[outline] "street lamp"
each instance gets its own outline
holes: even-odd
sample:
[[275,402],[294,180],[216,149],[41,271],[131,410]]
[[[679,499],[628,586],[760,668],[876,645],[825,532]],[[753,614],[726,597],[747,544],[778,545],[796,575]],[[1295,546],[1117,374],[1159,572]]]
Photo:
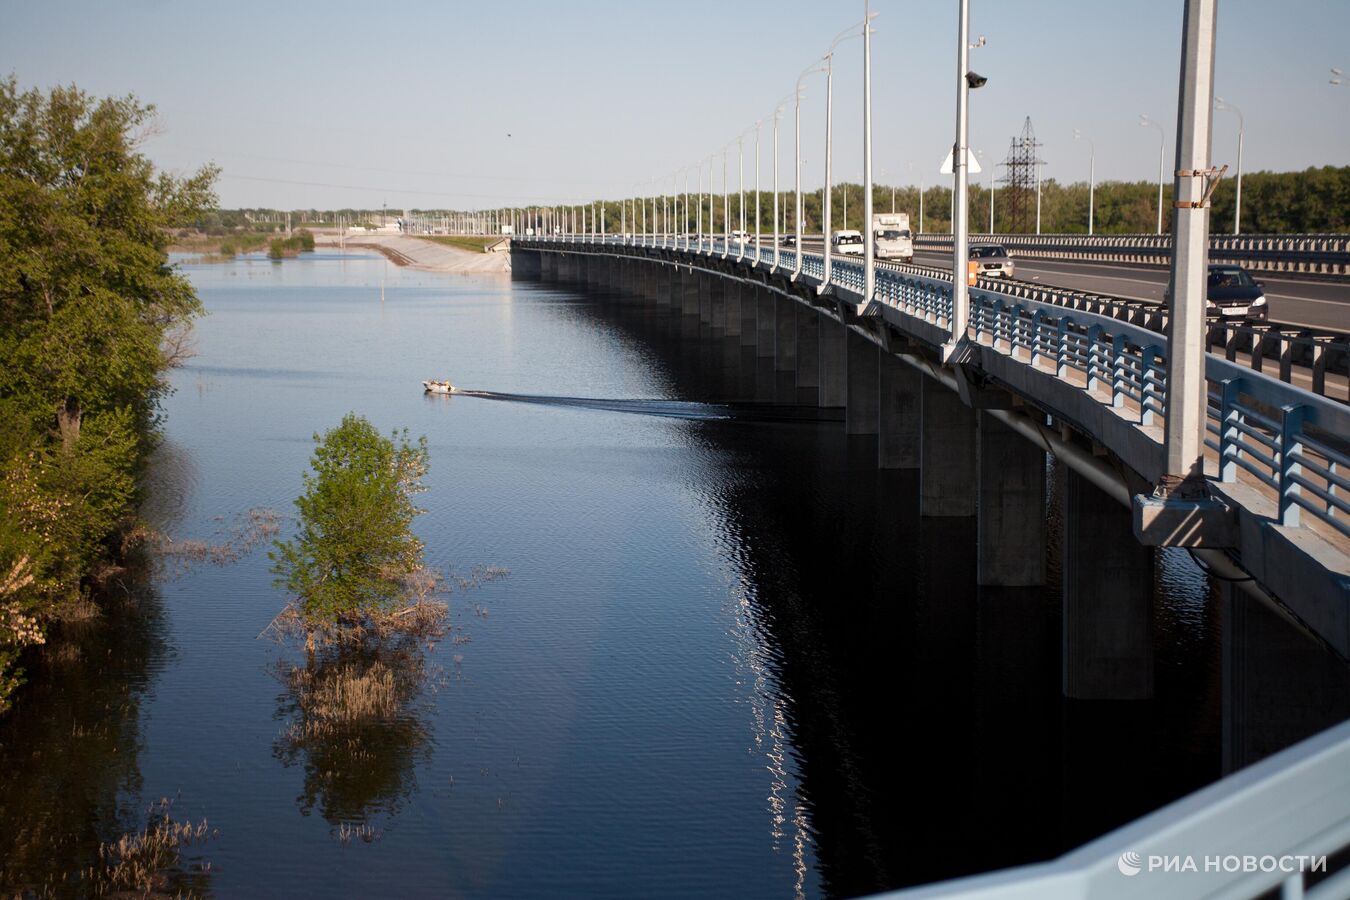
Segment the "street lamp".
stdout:
[[952,314],[949,322],[950,337],[942,352],[944,363],[951,358],[966,338],[969,309],[969,288],[966,275],[968,248],[968,94],[971,87],[985,83],[969,69],[969,0],[960,0],[958,24],[958,42],[957,75],[958,91],[955,141],[952,150],[954,180],[952,294]]
[[1233,233],[1236,237],[1240,233],[1241,196],[1242,178],[1242,167],[1245,126],[1243,115],[1239,108],[1220,97],[1215,96],[1214,101],[1216,109],[1234,112],[1238,117],[1239,123],[1235,207]]
[[794,265],[790,280],[796,281],[801,274],[803,260],[802,247],[803,235],[802,231],[803,207],[803,200],[801,192],[801,110],[802,80],[809,74],[824,69],[820,63],[814,63],[799,75],[794,93],[795,101],[795,221]]
[[1161,125],[1150,118],[1145,114],[1140,113],[1139,123],[1140,127],[1151,127],[1157,129],[1160,136],[1159,161],[1159,176],[1157,226],[1157,234],[1162,234],[1163,174],[1163,168],[1165,137],[1165,133]]
[[773,205],[774,227],[773,261],[770,272],[776,272],[780,263],[779,218],[779,191],[778,168],[778,123],[781,117],[782,106],[780,101],[780,105],[775,108],[773,117],[774,125],[773,150],[773,185],[774,201]]
[[1094,234],[1094,200],[1095,178],[1095,144],[1092,139],[1083,135],[1080,129],[1074,128],[1074,140],[1087,140],[1090,147],[1090,176],[1089,181],[1090,185],[1089,202],[1089,236]]

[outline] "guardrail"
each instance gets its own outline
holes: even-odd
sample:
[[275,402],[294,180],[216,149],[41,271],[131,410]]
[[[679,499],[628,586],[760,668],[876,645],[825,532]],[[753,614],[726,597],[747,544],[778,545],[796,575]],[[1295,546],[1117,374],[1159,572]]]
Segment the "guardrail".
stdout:
[[[1330,275],[1350,275],[1350,234],[1309,234],[1305,235],[1211,235],[1209,254],[1211,261],[1237,263],[1259,271]],[[1073,235],[971,234],[971,241],[997,243],[1028,258],[1127,262],[1141,264],[1166,265],[1171,261],[1172,235]],[[951,249],[952,235],[926,234],[914,236],[915,246],[931,250]]]
[[[1219,480],[1234,481],[1240,467],[1274,491],[1282,525],[1305,526],[1304,516],[1350,538],[1350,408],[1210,353],[1206,355],[1206,376],[1209,383],[1209,446],[1219,454]],[[983,280],[970,291],[969,338],[995,352],[1067,382],[1108,406],[1123,420],[1145,428],[1160,424],[1168,403],[1166,367],[1168,340],[1164,335],[1117,318],[1055,302],[1055,290],[1041,288],[1041,297],[1023,297],[1005,292],[1006,286]],[[917,266],[877,265],[874,301],[941,328],[950,328],[952,286],[949,274]],[[618,254],[637,255],[651,251],[694,262],[714,257],[734,262],[741,245],[706,238],[686,249],[654,248],[615,237],[583,242],[547,238],[541,242],[581,248],[601,244]],[[862,265],[856,261],[834,259],[832,282],[862,297]],[[743,262],[760,270],[791,272],[796,264],[796,251],[780,251],[776,270],[770,252],[762,250],[757,263],[751,250]],[[803,252],[802,273],[817,282],[824,278],[823,256]]]

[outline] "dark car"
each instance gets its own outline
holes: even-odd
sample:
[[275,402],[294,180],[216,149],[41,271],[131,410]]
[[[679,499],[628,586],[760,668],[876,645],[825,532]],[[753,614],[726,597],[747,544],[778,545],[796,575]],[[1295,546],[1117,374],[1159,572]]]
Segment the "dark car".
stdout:
[[780,246],[795,246],[796,242],[796,238],[794,232],[780,236]]
[[[1261,283],[1254,280],[1246,270],[1236,264],[1211,264],[1208,268],[1206,299],[1206,313],[1208,318],[1221,321],[1242,320],[1252,322],[1263,322],[1268,319],[1269,309]],[[1164,294],[1165,303],[1170,301],[1170,287]]]

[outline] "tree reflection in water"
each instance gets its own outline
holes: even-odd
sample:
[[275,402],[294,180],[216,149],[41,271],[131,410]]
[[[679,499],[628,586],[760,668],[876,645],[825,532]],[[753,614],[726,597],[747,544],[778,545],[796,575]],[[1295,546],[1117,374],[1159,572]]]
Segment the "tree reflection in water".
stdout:
[[277,674],[285,689],[278,699],[277,718],[286,723],[272,750],[284,766],[303,766],[303,789],[296,802],[304,816],[316,809],[344,842],[353,836],[369,841],[380,835],[373,820],[394,817],[416,790],[415,764],[430,754],[430,731],[422,719],[424,693],[439,683],[439,668],[428,666],[420,636],[396,633],[348,639],[321,646],[299,666],[279,664]]

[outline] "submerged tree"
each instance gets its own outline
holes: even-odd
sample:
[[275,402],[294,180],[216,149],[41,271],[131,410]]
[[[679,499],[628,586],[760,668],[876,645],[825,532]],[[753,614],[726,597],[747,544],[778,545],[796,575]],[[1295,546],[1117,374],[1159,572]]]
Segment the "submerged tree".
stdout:
[[410,528],[420,511],[412,501],[429,466],[425,436],[410,444],[406,430],[385,438],[365,418],[350,413],[324,436],[315,435],[316,448],[304,480],[305,493],[296,500],[299,524],[293,540],[275,542],[276,550],[270,554],[277,583],[295,598],[291,608],[305,632],[311,651],[318,633],[366,627],[393,613],[416,585],[422,572],[423,545]]

